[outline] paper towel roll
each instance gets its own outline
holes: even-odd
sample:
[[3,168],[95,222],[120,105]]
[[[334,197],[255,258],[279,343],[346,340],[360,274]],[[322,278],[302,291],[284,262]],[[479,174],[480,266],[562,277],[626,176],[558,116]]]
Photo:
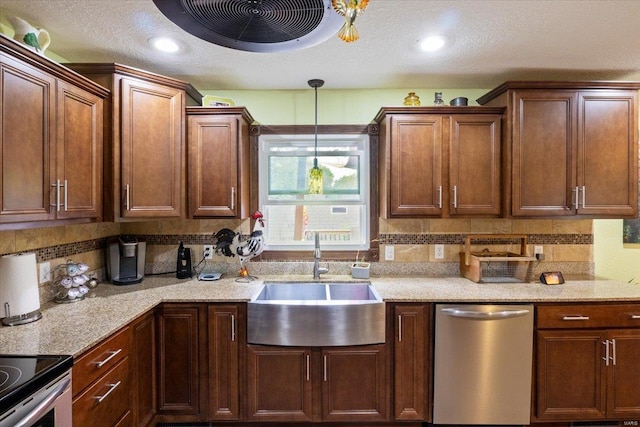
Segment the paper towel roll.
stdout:
[[21,253],[23,254],[8,255],[0,257],[0,318],[20,316],[36,311],[40,309],[37,268],[36,257],[34,253]]

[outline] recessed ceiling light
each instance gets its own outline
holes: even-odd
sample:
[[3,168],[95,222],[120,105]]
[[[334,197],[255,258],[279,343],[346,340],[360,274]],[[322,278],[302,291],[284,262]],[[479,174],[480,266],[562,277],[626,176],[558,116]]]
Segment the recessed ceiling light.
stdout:
[[438,50],[444,47],[447,43],[447,37],[439,35],[434,35],[425,38],[419,41],[420,48],[424,51],[430,52]]
[[178,52],[180,49],[180,45],[174,40],[167,37],[151,37],[148,41],[151,46],[155,49],[163,52],[172,53]]

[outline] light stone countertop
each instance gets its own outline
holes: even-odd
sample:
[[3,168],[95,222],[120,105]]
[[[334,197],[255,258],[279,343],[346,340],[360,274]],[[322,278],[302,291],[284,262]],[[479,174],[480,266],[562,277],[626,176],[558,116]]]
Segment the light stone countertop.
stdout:
[[[48,303],[42,307],[43,318],[35,323],[10,327],[0,327],[0,354],[69,354],[76,357],[161,302],[247,302],[258,292],[263,281],[285,281],[310,280],[310,276],[263,276],[258,280],[248,283],[238,283],[234,278],[224,277],[219,281],[205,282],[194,279],[178,280],[172,275],[159,276],[147,276],[141,284],[124,286],[101,284],[93,290],[91,296],[82,301],[66,304]],[[562,285],[543,285],[538,282],[501,284],[491,283],[475,283],[463,278],[432,278],[411,276],[407,277],[373,277],[369,279],[381,297],[388,302],[455,302],[468,303],[561,302],[640,302],[640,285],[606,280],[570,280]],[[355,281],[351,276],[325,275],[320,282]]]

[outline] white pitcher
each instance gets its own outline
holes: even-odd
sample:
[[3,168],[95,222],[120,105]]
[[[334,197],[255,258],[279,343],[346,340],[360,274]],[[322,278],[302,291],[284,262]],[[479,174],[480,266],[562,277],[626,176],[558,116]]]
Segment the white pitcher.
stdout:
[[[44,29],[38,29],[19,17],[10,17],[8,18],[14,29],[14,39],[33,48],[38,52],[42,53],[46,50],[50,43],[50,34]],[[33,36],[28,36],[29,34],[33,34]]]

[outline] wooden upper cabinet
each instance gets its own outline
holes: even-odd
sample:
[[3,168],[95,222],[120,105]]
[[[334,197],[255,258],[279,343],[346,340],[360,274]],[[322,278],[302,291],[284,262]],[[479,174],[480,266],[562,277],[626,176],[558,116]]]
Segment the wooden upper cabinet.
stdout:
[[62,193],[59,197],[61,207],[56,207],[58,218],[102,217],[102,190],[103,108],[102,99],[72,85],[60,81],[58,85],[57,108],[58,115],[57,126],[57,162],[56,185]]
[[442,174],[442,116],[435,116],[408,115],[392,117],[390,122],[391,130],[390,156],[391,158],[389,208],[391,216],[439,215],[442,210],[442,193],[443,189]]
[[513,126],[512,148],[512,215],[519,216],[571,215],[576,168],[577,108],[577,96],[575,92],[553,91],[537,91],[535,92],[516,92],[514,103],[514,119],[518,125]]
[[637,95],[640,84],[629,82],[507,82],[478,100],[482,104],[490,106],[506,106],[503,140],[506,153],[504,167],[505,213],[517,217],[549,217],[578,215],[595,218],[633,218],[637,216],[638,186],[638,136]]
[[500,179],[501,175],[501,108],[457,107],[386,107],[379,112],[375,119],[380,125],[379,185],[380,217],[500,216],[501,211]]
[[100,219],[102,212],[102,119],[103,99],[109,94],[106,89],[71,72],[66,68],[28,50],[10,40],[0,38],[0,96],[1,100],[0,139],[0,163],[2,167],[0,182],[0,223],[10,223],[60,219]]
[[130,78],[121,78],[121,187],[123,194],[122,208],[121,213],[122,217],[180,217],[183,206],[182,175],[184,166],[183,157],[184,133],[183,126],[185,102],[183,90]]
[[244,218],[249,216],[250,202],[250,180],[249,127],[253,119],[245,108],[213,108],[191,107],[187,109],[188,143],[188,174],[189,202],[189,218],[221,217]]
[[449,208],[451,216],[476,215],[499,216],[501,212],[501,119],[499,115],[481,114],[472,115],[452,115],[450,121],[449,168]]
[[105,133],[104,160],[105,164],[104,183],[104,219],[116,221],[129,218],[169,218],[184,217],[186,210],[186,189],[185,106],[200,104],[201,95],[187,83],[174,79],[114,63],[75,63],[67,65],[74,70],[109,89],[111,93],[104,113]]
[[637,90],[631,91],[580,91],[578,101],[578,159],[577,170],[578,214],[603,215],[619,217],[637,217],[638,183],[638,131]]
[[0,218],[2,222],[30,221],[54,219],[56,215],[51,208],[50,185],[54,180],[55,159],[55,79],[47,74],[25,64],[2,55],[0,60],[2,107],[2,120],[1,124],[2,148],[0,152],[2,167],[2,176],[1,209]]

